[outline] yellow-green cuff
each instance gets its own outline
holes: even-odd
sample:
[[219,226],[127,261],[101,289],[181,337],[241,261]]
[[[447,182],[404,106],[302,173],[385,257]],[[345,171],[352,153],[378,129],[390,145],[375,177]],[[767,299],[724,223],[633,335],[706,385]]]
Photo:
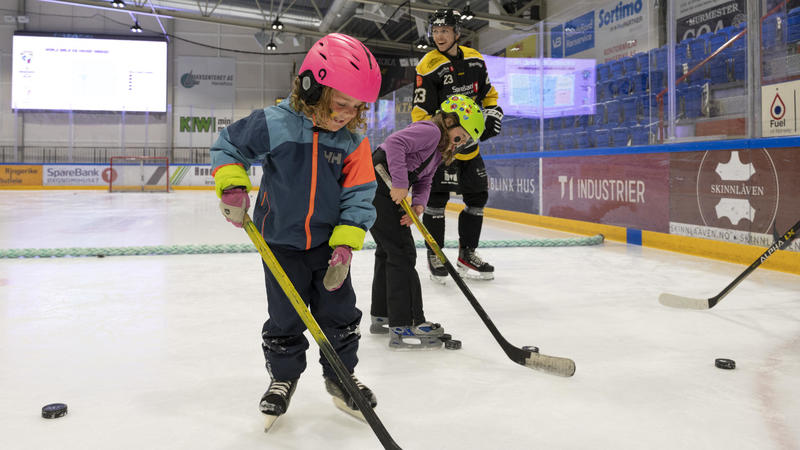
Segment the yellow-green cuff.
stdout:
[[363,247],[366,231],[356,226],[344,225],[336,225],[329,240],[330,247],[334,248],[340,245],[347,245],[355,250],[359,250]]
[[229,164],[217,168],[214,174],[216,194],[221,198],[223,191],[229,187],[234,186],[244,186],[248,193],[251,189],[251,182],[244,167],[238,164]]

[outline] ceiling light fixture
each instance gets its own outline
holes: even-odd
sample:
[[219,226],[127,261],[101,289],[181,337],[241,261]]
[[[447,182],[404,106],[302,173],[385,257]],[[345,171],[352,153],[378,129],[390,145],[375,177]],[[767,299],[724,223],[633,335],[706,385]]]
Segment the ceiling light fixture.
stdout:
[[130,27],[130,31],[134,33],[142,33],[143,31],[143,30],[138,23],[138,21],[136,21],[133,26]]
[[266,45],[266,50],[271,51],[277,51],[277,48],[276,44],[272,41],[271,40],[267,46]]
[[124,1],[120,0],[112,0],[111,2],[111,6],[115,8],[125,8],[126,5],[125,5]]
[[276,19],[272,22],[271,27],[274,30],[282,30],[284,27],[283,23],[276,17]]
[[424,37],[420,37],[416,42],[415,44],[417,49],[426,49],[428,46],[428,42],[426,38]]
[[462,11],[461,19],[464,21],[468,21],[474,18],[474,15],[471,9],[469,2],[467,2],[466,6],[463,12]]

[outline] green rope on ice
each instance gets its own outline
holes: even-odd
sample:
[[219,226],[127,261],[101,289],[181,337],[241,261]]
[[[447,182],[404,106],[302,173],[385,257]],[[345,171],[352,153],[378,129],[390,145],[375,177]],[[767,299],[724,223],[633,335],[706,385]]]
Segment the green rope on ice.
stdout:
[[[90,257],[123,256],[172,255],[199,254],[250,253],[255,253],[256,249],[251,243],[244,244],[196,245],[141,246],[123,247],[49,248],[37,249],[33,248],[15,249],[0,249],[0,258],[36,258],[59,257]],[[481,241],[480,248],[556,247],[600,245],[605,240],[601,234],[589,237],[550,239],[504,240]],[[444,248],[458,248],[458,240],[446,240]],[[376,246],[374,241],[366,241],[363,249],[374,249]],[[415,243],[417,248],[424,248],[424,241],[419,239]]]

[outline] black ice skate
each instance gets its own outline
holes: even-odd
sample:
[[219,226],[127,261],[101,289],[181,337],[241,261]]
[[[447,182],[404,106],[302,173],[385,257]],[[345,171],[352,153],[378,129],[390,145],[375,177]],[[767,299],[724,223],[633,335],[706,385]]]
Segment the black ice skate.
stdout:
[[441,284],[445,284],[446,279],[448,275],[447,270],[444,265],[439,259],[435,253],[428,252],[428,262],[430,273],[430,279]]
[[477,254],[474,248],[460,248],[458,260],[457,262],[458,270],[462,277],[486,280],[492,280],[494,277],[494,267],[488,263],[484,262]]
[[[333,378],[324,377],[326,391],[333,397],[333,401],[336,407],[362,421],[366,422],[366,420],[361,412],[355,402],[337,377]],[[377,400],[375,395],[368,387],[363,384],[353,375],[350,376],[358,389],[373,409],[377,406]]]
[[273,379],[268,389],[261,398],[260,405],[261,412],[266,415],[265,432],[268,432],[276,420],[287,411],[291,398],[297,386],[298,379],[283,381],[279,381]]

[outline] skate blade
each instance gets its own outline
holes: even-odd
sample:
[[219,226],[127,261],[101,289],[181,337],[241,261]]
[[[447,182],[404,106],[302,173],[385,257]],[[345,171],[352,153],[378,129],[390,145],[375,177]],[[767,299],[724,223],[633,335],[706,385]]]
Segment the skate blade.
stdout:
[[447,277],[442,277],[431,274],[429,274],[430,279],[436,283],[443,285],[447,285],[446,284]]
[[405,338],[414,341],[419,341],[419,343],[412,343],[401,341],[390,340],[389,344],[389,348],[393,350],[435,350],[441,348],[445,343],[437,337],[432,337],[427,339],[411,338]]
[[274,425],[276,421],[280,416],[271,415],[265,414],[265,418],[264,431],[267,434]]
[[494,272],[479,272],[475,271],[463,266],[459,265],[457,269],[460,276],[465,279],[488,281],[494,279]]
[[390,331],[388,327],[388,323],[387,325],[376,325],[374,324],[370,326],[369,330],[371,334],[386,334],[390,333]]
[[362,422],[367,423],[367,421],[359,409],[354,410],[348,407],[340,398],[336,397],[332,397],[334,405],[339,409]]

